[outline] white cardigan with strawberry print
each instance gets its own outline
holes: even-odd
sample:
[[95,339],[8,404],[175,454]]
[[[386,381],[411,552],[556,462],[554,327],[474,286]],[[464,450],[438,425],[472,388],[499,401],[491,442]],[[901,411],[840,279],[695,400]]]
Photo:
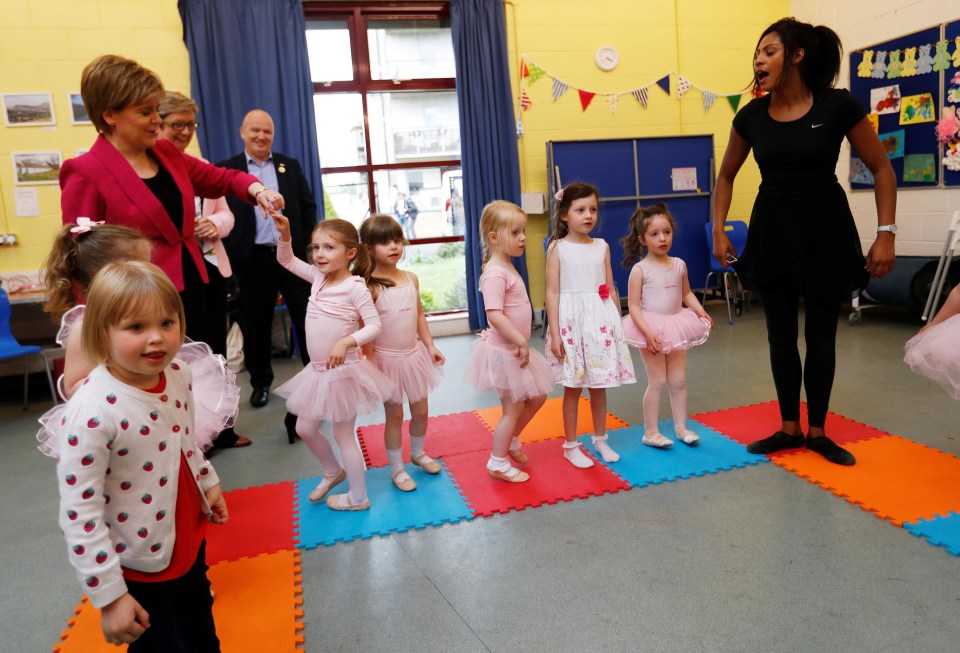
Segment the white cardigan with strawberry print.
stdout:
[[102,364],[92,371],[68,403],[58,433],[60,458],[57,467],[60,502],[59,523],[67,541],[69,559],[93,606],[104,607],[127,592],[120,565],[144,572],[158,572],[169,566],[175,538],[175,511],[181,451],[199,490],[204,511],[210,512],[203,492],[219,484],[219,478],[189,433],[193,425],[193,398],[189,367],[176,360],[165,371],[165,387],[162,393],[148,393],[115,379]]

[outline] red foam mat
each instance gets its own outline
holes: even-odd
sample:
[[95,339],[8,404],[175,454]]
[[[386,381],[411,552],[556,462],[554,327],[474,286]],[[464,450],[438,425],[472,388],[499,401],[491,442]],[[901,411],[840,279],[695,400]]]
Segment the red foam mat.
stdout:
[[226,525],[221,526],[209,525],[207,529],[207,562],[211,565],[224,560],[231,560],[294,548],[294,502],[292,481],[231,491],[224,494],[230,516]]
[[[430,416],[428,425],[427,436],[425,443],[425,451],[433,458],[445,457],[452,454],[491,448],[491,431],[474,412],[463,412],[448,415]],[[361,448],[368,467],[380,467],[388,464],[384,442],[384,424],[361,426],[357,430]],[[403,437],[403,456],[405,461],[410,462],[409,420],[405,420],[402,427]]]

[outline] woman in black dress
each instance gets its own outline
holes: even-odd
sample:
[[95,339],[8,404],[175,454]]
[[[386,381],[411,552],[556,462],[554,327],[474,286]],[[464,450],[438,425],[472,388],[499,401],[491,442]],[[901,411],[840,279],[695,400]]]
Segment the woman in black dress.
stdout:
[[[716,185],[713,256],[725,265],[728,255],[738,256],[724,232],[735,177],[752,148],[762,179],[752,213],[746,246],[734,266],[746,286],[760,291],[767,325],[771,364],[782,420],[781,428],[771,436],[748,445],[749,452],[763,454],[803,445],[837,464],[852,465],[855,457],[825,436],[824,427],[834,377],[837,322],[842,302],[856,296],[871,276],[882,277],[894,267],[896,179],[888,159],[861,105],[848,91],[831,87],[839,75],[842,46],[834,31],[787,18],[770,25],[761,36],[754,57],[755,87],[766,94],[745,106],[735,117]],[[874,191],[878,217],[877,237],[864,260],[857,231],[845,193],[834,174],[841,144],[846,137],[875,177]],[[797,343],[800,298],[804,304],[806,357],[802,366]],[[800,383],[806,390],[809,430],[805,438],[800,427]]]

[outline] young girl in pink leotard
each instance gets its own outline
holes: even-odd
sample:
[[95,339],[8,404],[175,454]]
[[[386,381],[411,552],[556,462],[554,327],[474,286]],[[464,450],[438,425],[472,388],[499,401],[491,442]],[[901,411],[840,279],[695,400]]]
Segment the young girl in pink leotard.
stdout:
[[473,345],[463,377],[480,391],[497,390],[504,412],[494,431],[492,453],[487,465],[487,471],[492,478],[514,483],[528,481],[529,475],[511,465],[510,459],[518,463],[526,463],[527,457],[520,449],[519,435],[543,404],[547,394],[553,387],[553,375],[543,355],[527,346],[531,331],[531,308],[524,282],[514,267],[510,257],[524,256],[526,216],[518,206],[506,201],[493,201],[484,208],[480,221],[480,233],[483,244],[483,272],[479,281],[489,327]]
[[[272,213],[279,234],[277,261],[289,271],[312,284],[307,310],[305,332],[311,363],[274,391],[287,399],[287,410],[298,416],[295,429],[324,467],[324,477],[308,497],[312,501],[319,501],[336,485],[348,479],[349,492],[327,496],[326,504],[333,510],[366,510],[371,506],[366,491],[364,461],[354,430],[357,415],[372,412],[394,394],[394,384],[368,360],[359,356],[357,349],[376,338],[381,333],[381,323],[366,284],[371,265],[354,226],[345,220],[335,219],[319,222],[314,229],[309,250],[313,265],[296,258],[292,250],[289,221],[282,214]],[[341,451],[342,467],[319,426],[324,419],[333,423],[333,435]]]
[[366,219],[360,227],[360,239],[374,263],[369,286],[384,329],[371,347],[364,348],[376,366],[396,384],[396,391],[384,404],[386,420],[384,435],[386,453],[390,464],[393,483],[400,491],[408,492],[417,488],[416,483],[405,470],[402,457],[403,400],[405,395],[409,403],[411,417],[409,427],[411,450],[411,462],[431,474],[438,474],[442,468],[424,450],[428,419],[428,393],[438,385],[442,375],[439,368],[446,360],[434,344],[420,300],[418,278],[413,273],[397,269],[397,263],[402,257],[405,240],[401,225],[391,216],[379,214]]

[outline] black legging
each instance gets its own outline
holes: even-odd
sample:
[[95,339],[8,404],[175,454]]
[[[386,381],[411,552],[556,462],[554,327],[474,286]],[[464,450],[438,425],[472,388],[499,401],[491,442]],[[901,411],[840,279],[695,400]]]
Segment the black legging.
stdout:
[[802,369],[798,346],[798,320],[800,295],[788,283],[779,287],[766,289],[761,293],[766,320],[771,364],[782,420],[799,422],[801,379],[806,391],[809,426],[822,428],[825,423],[834,377],[836,362],[836,333],[841,302],[818,300],[804,297],[806,357]]

